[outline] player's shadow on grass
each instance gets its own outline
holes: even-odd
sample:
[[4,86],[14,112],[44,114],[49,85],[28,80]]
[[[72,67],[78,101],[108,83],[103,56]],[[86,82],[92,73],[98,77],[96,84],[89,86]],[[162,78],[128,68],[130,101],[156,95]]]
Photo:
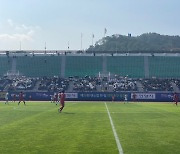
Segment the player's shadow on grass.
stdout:
[[70,112],[63,112],[61,113],[68,114],[74,114],[76,113]]

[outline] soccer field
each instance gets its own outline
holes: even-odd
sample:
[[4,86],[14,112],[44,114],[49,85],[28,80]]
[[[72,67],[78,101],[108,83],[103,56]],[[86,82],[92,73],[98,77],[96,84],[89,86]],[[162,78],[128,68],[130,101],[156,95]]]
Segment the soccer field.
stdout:
[[[46,102],[28,102],[25,107],[22,102],[18,107],[17,103],[9,103],[9,105],[0,102],[0,154],[15,154],[13,153],[21,154],[64,154],[68,153],[97,154],[101,153],[114,154],[119,153],[115,138],[116,137],[119,139],[122,149],[125,154],[172,154],[180,154],[180,107],[177,107],[169,103],[127,103],[129,104],[107,102],[106,104],[103,102],[67,102],[65,107],[62,113],[58,113],[58,106],[52,103]],[[117,134],[117,137],[113,132],[112,126]],[[112,119],[112,123],[110,122],[110,118]]]

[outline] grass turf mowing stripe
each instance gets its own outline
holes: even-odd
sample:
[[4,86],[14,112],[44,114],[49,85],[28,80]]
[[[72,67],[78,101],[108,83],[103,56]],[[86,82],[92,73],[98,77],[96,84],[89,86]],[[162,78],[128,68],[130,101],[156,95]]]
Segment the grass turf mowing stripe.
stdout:
[[[107,117],[107,112],[104,103],[76,103],[76,105],[67,103],[65,109],[62,113],[58,113],[57,109],[58,107],[53,104],[47,103],[31,103],[27,106],[18,106],[23,110],[13,110],[18,104],[13,104],[9,106],[2,104],[1,106],[7,106],[0,113],[0,126],[3,120],[4,125],[9,125],[0,127],[0,153],[5,154],[13,153],[14,154],[24,153],[28,154],[35,153],[41,153],[45,154],[52,153],[80,153],[84,154],[85,153],[89,154],[98,153],[108,153],[117,154],[118,151],[114,137],[112,134],[112,129],[109,124],[109,120]],[[104,111],[104,114],[100,113],[99,115],[99,110],[100,112]],[[14,123],[15,120],[18,123]]]
[[106,102],[105,104],[107,111],[110,121],[110,122],[113,132],[116,142],[118,148],[119,154],[123,154],[123,150],[118,136],[114,125],[112,119],[108,108]]

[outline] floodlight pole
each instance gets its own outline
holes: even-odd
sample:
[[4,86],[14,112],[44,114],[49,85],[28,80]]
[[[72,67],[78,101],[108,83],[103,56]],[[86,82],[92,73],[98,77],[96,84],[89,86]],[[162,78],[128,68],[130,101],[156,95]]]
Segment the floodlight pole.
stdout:
[[68,52],[69,50],[69,40],[68,42]]
[[94,38],[94,34],[92,34],[92,47],[94,44],[93,42]]
[[46,53],[46,41],[45,43],[45,55]]
[[82,50],[82,40],[83,34],[81,32],[81,52]]
[[21,40],[20,42],[20,52],[21,50]]

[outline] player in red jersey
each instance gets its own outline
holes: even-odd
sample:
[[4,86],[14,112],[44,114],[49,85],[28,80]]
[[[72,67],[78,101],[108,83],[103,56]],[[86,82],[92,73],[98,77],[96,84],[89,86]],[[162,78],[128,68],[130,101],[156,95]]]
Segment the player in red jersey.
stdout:
[[65,96],[66,98],[64,91],[64,89],[60,95],[60,102],[61,106],[59,110],[58,108],[58,110],[60,113],[63,109],[65,105]]
[[113,103],[115,99],[115,95],[112,95],[112,101]]
[[178,105],[178,99],[179,101],[178,94],[176,93],[174,93],[173,99],[175,103],[173,103],[177,105],[176,106]]
[[16,94],[14,94],[13,97],[13,102],[17,101],[16,100]]
[[23,92],[20,92],[19,97],[19,99],[18,106],[22,100],[24,103],[24,105],[26,105],[25,102]]

